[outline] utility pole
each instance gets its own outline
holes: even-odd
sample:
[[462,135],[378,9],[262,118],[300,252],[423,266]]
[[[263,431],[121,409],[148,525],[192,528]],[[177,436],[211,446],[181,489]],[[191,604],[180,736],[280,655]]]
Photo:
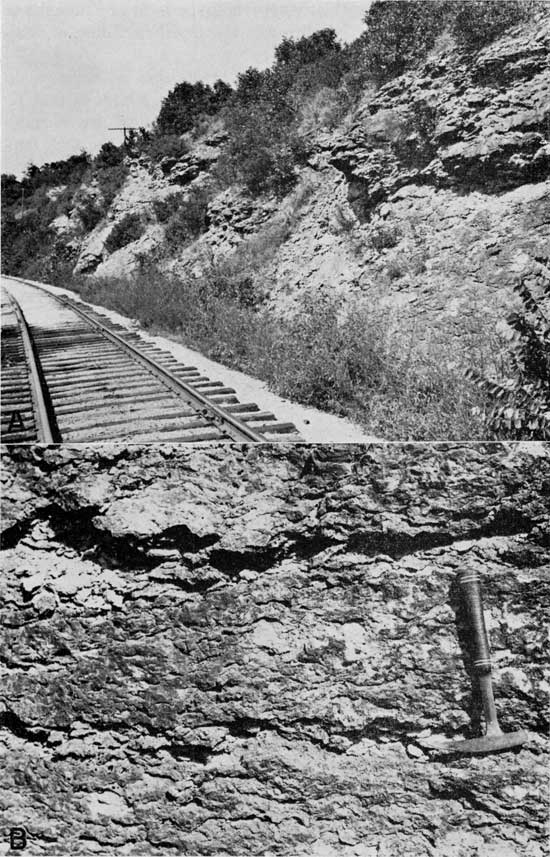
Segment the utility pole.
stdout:
[[119,127],[112,127],[107,130],[122,130],[124,134],[124,147],[128,150],[133,141],[134,132],[140,130],[139,127],[131,126],[121,126]]

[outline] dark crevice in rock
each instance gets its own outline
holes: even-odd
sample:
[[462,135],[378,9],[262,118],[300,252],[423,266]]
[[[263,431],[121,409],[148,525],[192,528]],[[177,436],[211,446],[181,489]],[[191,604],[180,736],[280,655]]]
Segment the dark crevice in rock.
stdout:
[[[383,554],[387,555],[395,559],[399,559],[405,556],[416,552],[429,550],[434,548],[452,544],[455,539],[452,535],[441,532],[428,533],[424,532],[412,535],[394,532],[388,533],[360,532],[351,534],[347,543],[348,549],[372,556]],[[467,538],[466,534],[460,538]]]
[[27,517],[17,522],[3,530],[0,537],[0,550],[7,550],[15,548],[21,540],[27,536],[36,522],[40,520],[49,520],[50,516],[55,515],[59,507],[53,503],[47,506],[44,506],[38,509],[33,509],[31,514]]
[[306,537],[296,538],[293,544],[292,549],[294,556],[297,560],[304,560],[311,559],[331,547],[342,544],[342,540],[329,537],[319,533],[310,538]]
[[[10,533],[10,544],[4,544],[4,548],[15,547],[20,539],[29,533],[32,526],[39,520],[48,521],[59,542],[92,560],[101,567],[108,568],[114,567],[150,571],[164,562],[163,558],[149,556],[147,552],[151,547],[165,544],[165,532],[155,539],[147,538],[141,539],[130,535],[116,536],[94,524],[94,519],[100,514],[100,507],[95,505],[82,507],[77,510],[67,510],[57,504],[52,504],[39,510],[23,523],[10,528],[15,532]],[[186,550],[194,537],[186,527],[172,528],[178,532],[176,541],[186,544]],[[189,537],[186,542],[182,531],[187,531]],[[175,540],[169,540],[170,545]],[[197,550],[204,545],[198,545]]]
[[126,536],[115,536],[95,525],[93,520],[100,510],[96,508],[93,510],[89,509],[82,513],[62,513],[51,517],[50,523],[58,539],[67,546],[77,551],[81,555],[85,554],[102,568],[124,568],[130,570],[149,570],[161,564],[162,560],[146,556],[146,550],[148,545],[137,539]]
[[[475,796],[472,791],[458,783],[454,782],[450,785],[438,785],[432,782],[429,785],[433,799],[459,801],[468,808],[474,810],[492,815],[500,821],[504,820],[504,816],[497,812],[493,806]],[[508,753],[512,751],[507,750]]]
[[201,537],[192,532],[188,526],[182,524],[165,529],[161,534],[153,538],[153,544],[149,547],[161,547],[166,545],[173,546],[183,552],[190,552],[195,553],[205,548],[212,547],[221,537],[217,534],[211,534]]
[[[65,444],[35,445],[31,447],[14,445],[10,444],[5,447],[6,453],[13,462],[26,464],[33,469],[27,473],[29,484],[35,484],[36,475],[33,471],[38,470],[45,475],[49,475],[53,472],[63,471],[64,467],[73,468],[78,458],[78,448]],[[87,462],[94,467],[93,472],[100,472],[104,470],[109,470],[121,462],[134,460],[136,456],[136,449],[131,446],[120,445],[116,448],[110,447],[104,454],[100,447],[95,447],[92,456],[87,457]],[[20,478],[26,479],[25,469],[20,468]],[[60,458],[56,458],[52,453],[60,453]],[[64,458],[72,452],[74,457]]]
[[49,736],[49,732],[43,728],[37,727],[32,727],[25,724],[17,714],[10,709],[0,713],[0,727],[4,727],[16,736],[30,742],[45,744]]
[[[229,723],[221,722],[217,725],[227,727],[231,736],[241,739],[247,739],[261,732],[273,732],[283,738],[291,739],[299,738],[338,756],[347,753],[348,745],[339,747],[339,742],[345,739],[353,745],[365,739],[369,739],[378,742],[389,737],[395,741],[411,743],[410,730],[418,726],[414,720],[400,719],[390,716],[377,718],[358,728],[352,729],[334,728],[334,724],[320,718],[301,718],[286,722],[276,722],[271,720],[243,716]],[[328,734],[326,738],[310,734],[310,728],[319,728]]]
[[491,521],[476,528],[467,529],[460,533],[430,532],[421,532],[414,534],[396,532],[380,533],[372,532],[366,533],[360,532],[351,534],[347,543],[348,549],[371,555],[385,554],[396,560],[413,553],[432,550],[439,547],[452,546],[454,542],[466,540],[471,541],[499,536],[513,536],[528,533],[534,522],[528,517],[514,511],[505,509],[496,513]]
[[261,731],[277,731],[277,727],[273,720],[269,720],[245,716],[241,716],[228,723],[221,721],[218,725],[228,728],[230,735],[237,738],[244,739],[249,738],[257,733]]
[[[389,715],[384,717],[380,716],[366,723],[362,727],[338,730],[331,734],[332,739],[337,738],[344,738],[355,744],[365,739],[383,743],[389,739],[406,744],[411,743],[411,731],[418,727],[418,722],[411,719],[394,717]],[[341,753],[346,750],[337,750]]]
[[285,556],[285,551],[281,548],[267,547],[249,551],[236,551],[225,549],[216,549],[212,550],[209,556],[209,562],[215,568],[231,577],[235,576],[245,569],[260,571],[264,571],[268,569]]
[[[184,580],[177,578],[171,578],[169,582],[171,585],[184,592],[192,594],[205,594],[215,587],[220,584],[220,578],[212,576],[212,578],[193,581]],[[124,598],[125,602],[131,600],[128,598]],[[137,600],[144,597],[138,595]]]
[[212,754],[212,749],[206,746],[197,744],[185,744],[173,743],[163,749],[176,759],[186,759],[194,763],[206,764]]

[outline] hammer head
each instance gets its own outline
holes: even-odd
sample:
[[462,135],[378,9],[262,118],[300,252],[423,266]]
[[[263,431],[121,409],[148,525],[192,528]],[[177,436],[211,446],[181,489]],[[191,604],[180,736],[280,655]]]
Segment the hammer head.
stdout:
[[503,733],[491,736],[487,735],[477,738],[460,741],[453,741],[449,742],[443,746],[442,750],[447,753],[478,754],[497,752],[506,750],[521,746],[529,740],[528,732],[522,730],[510,733]]

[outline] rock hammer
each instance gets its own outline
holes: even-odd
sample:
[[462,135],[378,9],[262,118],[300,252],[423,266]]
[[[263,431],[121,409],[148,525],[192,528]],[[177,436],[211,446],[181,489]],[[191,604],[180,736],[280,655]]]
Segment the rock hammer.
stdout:
[[445,752],[453,752],[470,754],[496,752],[520,746],[529,740],[528,733],[524,730],[508,733],[503,732],[498,722],[491,676],[491,665],[488,639],[484,616],[479,576],[476,570],[460,571],[457,577],[457,583],[461,596],[468,628],[473,664],[473,671],[478,680],[486,725],[485,736],[467,740],[447,742],[441,749]]

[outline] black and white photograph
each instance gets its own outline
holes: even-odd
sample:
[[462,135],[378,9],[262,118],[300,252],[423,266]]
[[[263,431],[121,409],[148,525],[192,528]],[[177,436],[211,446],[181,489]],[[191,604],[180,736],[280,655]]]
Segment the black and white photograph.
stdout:
[[247,855],[321,855],[325,857],[425,857],[538,857],[547,853],[548,765],[548,606],[550,549],[548,535],[550,456],[539,444],[223,444],[8,446],[4,463],[2,614],[3,705],[1,804],[5,854],[12,856],[24,835],[28,854]]
[[0,408],[0,856],[285,857],[550,857],[550,640],[550,0],[2,0]]
[[541,0],[110,0],[3,0],[2,297],[5,359],[1,438],[7,442],[177,441],[328,442],[550,439],[550,183],[550,3]]

